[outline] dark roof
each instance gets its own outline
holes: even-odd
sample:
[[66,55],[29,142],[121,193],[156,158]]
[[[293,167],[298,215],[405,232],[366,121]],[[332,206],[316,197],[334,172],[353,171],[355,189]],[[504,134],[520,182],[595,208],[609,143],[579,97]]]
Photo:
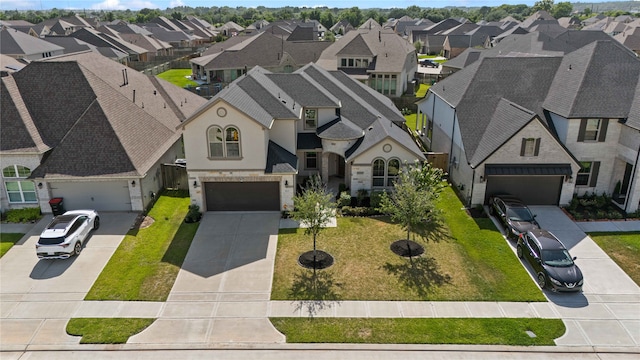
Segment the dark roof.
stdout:
[[640,78],[640,60],[630,51],[614,40],[594,42],[565,56],[556,75],[544,105],[546,109],[567,118],[595,117],[614,118],[627,118],[634,97],[640,96],[635,91]]
[[43,40],[59,46],[64,48],[64,53],[67,54],[85,51],[92,50],[92,51],[97,48],[79,39],[73,37],[61,36],[45,36]]
[[363,136],[363,130],[358,128],[347,120],[340,118],[336,118],[336,119],[318,128],[316,132],[317,136],[322,139],[333,140],[354,140],[359,138]]
[[322,149],[322,142],[320,138],[314,133],[297,133],[297,150],[305,150]]
[[485,176],[490,175],[572,175],[571,165],[567,163],[568,164],[485,164]]
[[629,126],[638,130],[640,130],[640,80],[636,87],[635,91],[636,95],[631,106],[628,117],[626,123]]
[[2,28],[0,31],[0,53],[8,55],[29,55],[40,54],[46,52],[52,52],[62,50],[60,46],[47,42],[41,39],[13,29],[7,28]]
[[[279,86],[283,90],[294,98],[294,101],[304,107],[332,107],[336,108],[340,106],[340,101],[310,81],[310,78],[301,74],[290,74],[274,73],[272,74],[266,74],[266,76]],[[299,91],[299,89],[305,89],[305,91]]]
[[315,32],[313,27],[301,26],[296,26],[292,32],[287,39],[287,41],[312,41],[318,39],[318,35],[316,31]]
[[[144,176],[151,167],[181,136],[175,129],[184,117],[206,101],[202,98],[161,80],[128,69],[128,85],[122,86],[122,73],[127,67],[92,52],[69,56],[63,56],[40,62],[34,62],[12,76],[3,79],[3,88],[9,90],[11,101],[16,105],[19,98],[27,112],[20,113],[20,119],[16,119],[15,105],[3,106],[0,120],[2,129],[2,151],[11,151],[29,144],[29,136],[39,149],[33,149],[33,153],[42,153],[42,146],[38,146],[38,140],[49,150],[37,168],[32,171],[32,178]],[[21,120],[25,125],[14,133],[22,138],[5,141],[6,131],[5,122],[10,122],[11,126],[17,125]],[[133,99],[134,88],[137,92],[135,103]],[[11,86],[10,80],[15,81],[15,86]]]
[[298,159],[296,155],[291,153],[274,142],[270,140],[268,144],[267,161],[265,173],[286,174],[297,173]]

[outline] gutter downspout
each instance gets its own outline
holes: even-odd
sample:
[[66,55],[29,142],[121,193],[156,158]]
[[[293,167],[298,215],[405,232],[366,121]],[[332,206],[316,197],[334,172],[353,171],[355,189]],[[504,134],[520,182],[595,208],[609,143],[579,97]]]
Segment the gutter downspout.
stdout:
[[449,159],[449,164],[448,169],[449,174],[451,174],[452,159],[452,155],[454,140],[455,131],[456,115],[456,111],[454,107],[453,120],[451,138],[450,148]]
[[470,191],[470,196],[467,202],[467,208],[470,208],[472,204],[472,200],[474,188],[476,173],[476,169],[472,167],[473,170],[472,179]]
[[[625,194],[626,198],[625,199],[630,199],[629,195],[631,191],[633,188],[636,177],[636,175],[638,171],[638,164],[640,160],[640,146],[639,146],[636,157],[636,160],[634,165],[634,169],[632,173],[631,181],[627,189],[627,193]],[[629,201],[628,200],[625,202],[625,206],[624,210],[626,214],[627,213],[628,205],[629,205]],[[640,129],[638,132],[640,133]]]

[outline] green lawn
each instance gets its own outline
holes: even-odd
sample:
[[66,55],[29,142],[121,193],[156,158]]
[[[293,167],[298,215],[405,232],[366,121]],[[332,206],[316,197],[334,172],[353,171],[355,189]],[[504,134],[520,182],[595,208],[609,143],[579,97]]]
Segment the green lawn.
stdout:
[[[470,344],[493,345],[555,345],[554,340],[564,334],[566,329],[562,321],[558,319],[523,319],[501,318],[464,319],[452,318],[419,318],[411,319],[403,318],[393,319],[379,318],[375,319],[315,318],[271,318],[270,320],[279,331],[286,335],[287,343],[366,343],[389,344]],[[532,331],[537,337],[530,337],[525,331]]]
[[16,233],[0,233],[0,257],[4,256],[5,253],[9,251],[10,248],[24,236],[24,234]]
[[148,215],[155,220],[150,227],[142,229],[134,229],[126,235],[119,247],[109,261],[84,300],[165,301],[173,285],[199,224],[183,222],[191,200],[186,192],[171,191],[163,193],[151,210]]
[[326,251],[334,256],[336,264],[313,277],[312,272],[297,265],[297,256],[312,248],[312,239],[300,229],[281,229],[279,237],[271,299],[278,300],[311,299],[340,300],[427,300],[450,301],[472,300],[479,301],[545,301],[544,297],[493,224],[488,218],[475,220],[468,216],[451,188],[447,188],[439,200],[439,207],[444,210],[444,223],[432,236],[428,243],[418,239],[426,249],[425,254],[410,261],[391,252],[389,246],[395,240],[406,238],[406,234],[399,226],[390,223],[386,217],[376,218],[338,218],[338,228],[326,228],[318,237],[318,249]]
[[630,233],[590,233],[589,235],[615,262],[640,286],[640,232],[632,232]]
[[199,84],[185,77],[192,75],[192,69],[172,69],[161,73],[157,75],[158,77],[176,85],[183,88],[188,86],[195,87]]
[[69,335],[82,336],[80,344],[117,344],[126,343],[130,336],[137,334],[152,324],[155,319],[127,318],[71,318],[67,325],[66,330]]
[[419,98],[423,98],[425,97],[428,90],[431,86],[430,84],[426,84],[422,83],[419,85],[419,89],[416,92],[416,97]]
[[413,113],[415,114],[404,115],[405,121],[406,121],[406,125],[410,130],[415,131],[416,129],[417,123],[416,125],[417,119],[417,114]]

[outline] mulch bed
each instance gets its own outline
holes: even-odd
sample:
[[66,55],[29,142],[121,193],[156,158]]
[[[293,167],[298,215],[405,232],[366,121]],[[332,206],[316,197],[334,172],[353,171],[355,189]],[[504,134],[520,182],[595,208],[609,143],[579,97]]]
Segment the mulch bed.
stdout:
[[314,251],[309,251],[304,253],[299,256],[298,261],[299,265],[305,268],[312,269],[324,269],[332,266],[334,262],[334,258],[329,254],[325,252],[320,250],[316,250],[315,262],[314,259]]
[[422,255],[425,251],[423,246],[415,242],[410,240],[402,239],[403,240],[398,240],[392,243],[390,246],[391,251],[400,256],[406,257],[410,257]]

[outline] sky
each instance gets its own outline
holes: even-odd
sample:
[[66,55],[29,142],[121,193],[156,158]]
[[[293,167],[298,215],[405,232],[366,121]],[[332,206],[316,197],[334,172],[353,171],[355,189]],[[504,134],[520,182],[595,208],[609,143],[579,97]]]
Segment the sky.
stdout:
[[[487,6],[498,6],[502,4],[525,4],[531,6],[536,0],[430,0],[426,1],[410,0],[398,0],[391,2],[387,0],[354,0],[346,3],[342,0],[213,0],[0,0],[0,10],[46,10],[54,8],[63,9],[110,10],[138,10],[143,8],[158,9],[162,10],[179,6],[202,7],[220,6],[239,7],[253,7],[262,6],[275,8],[284,6],[313,7],[345,8],[355,6],[361,9],[376,8],[405,8],[412,5],[424,7],[440,8],[448,6],[468,6],[472,7]],[[603,0],[596,0],[595,3]]]

